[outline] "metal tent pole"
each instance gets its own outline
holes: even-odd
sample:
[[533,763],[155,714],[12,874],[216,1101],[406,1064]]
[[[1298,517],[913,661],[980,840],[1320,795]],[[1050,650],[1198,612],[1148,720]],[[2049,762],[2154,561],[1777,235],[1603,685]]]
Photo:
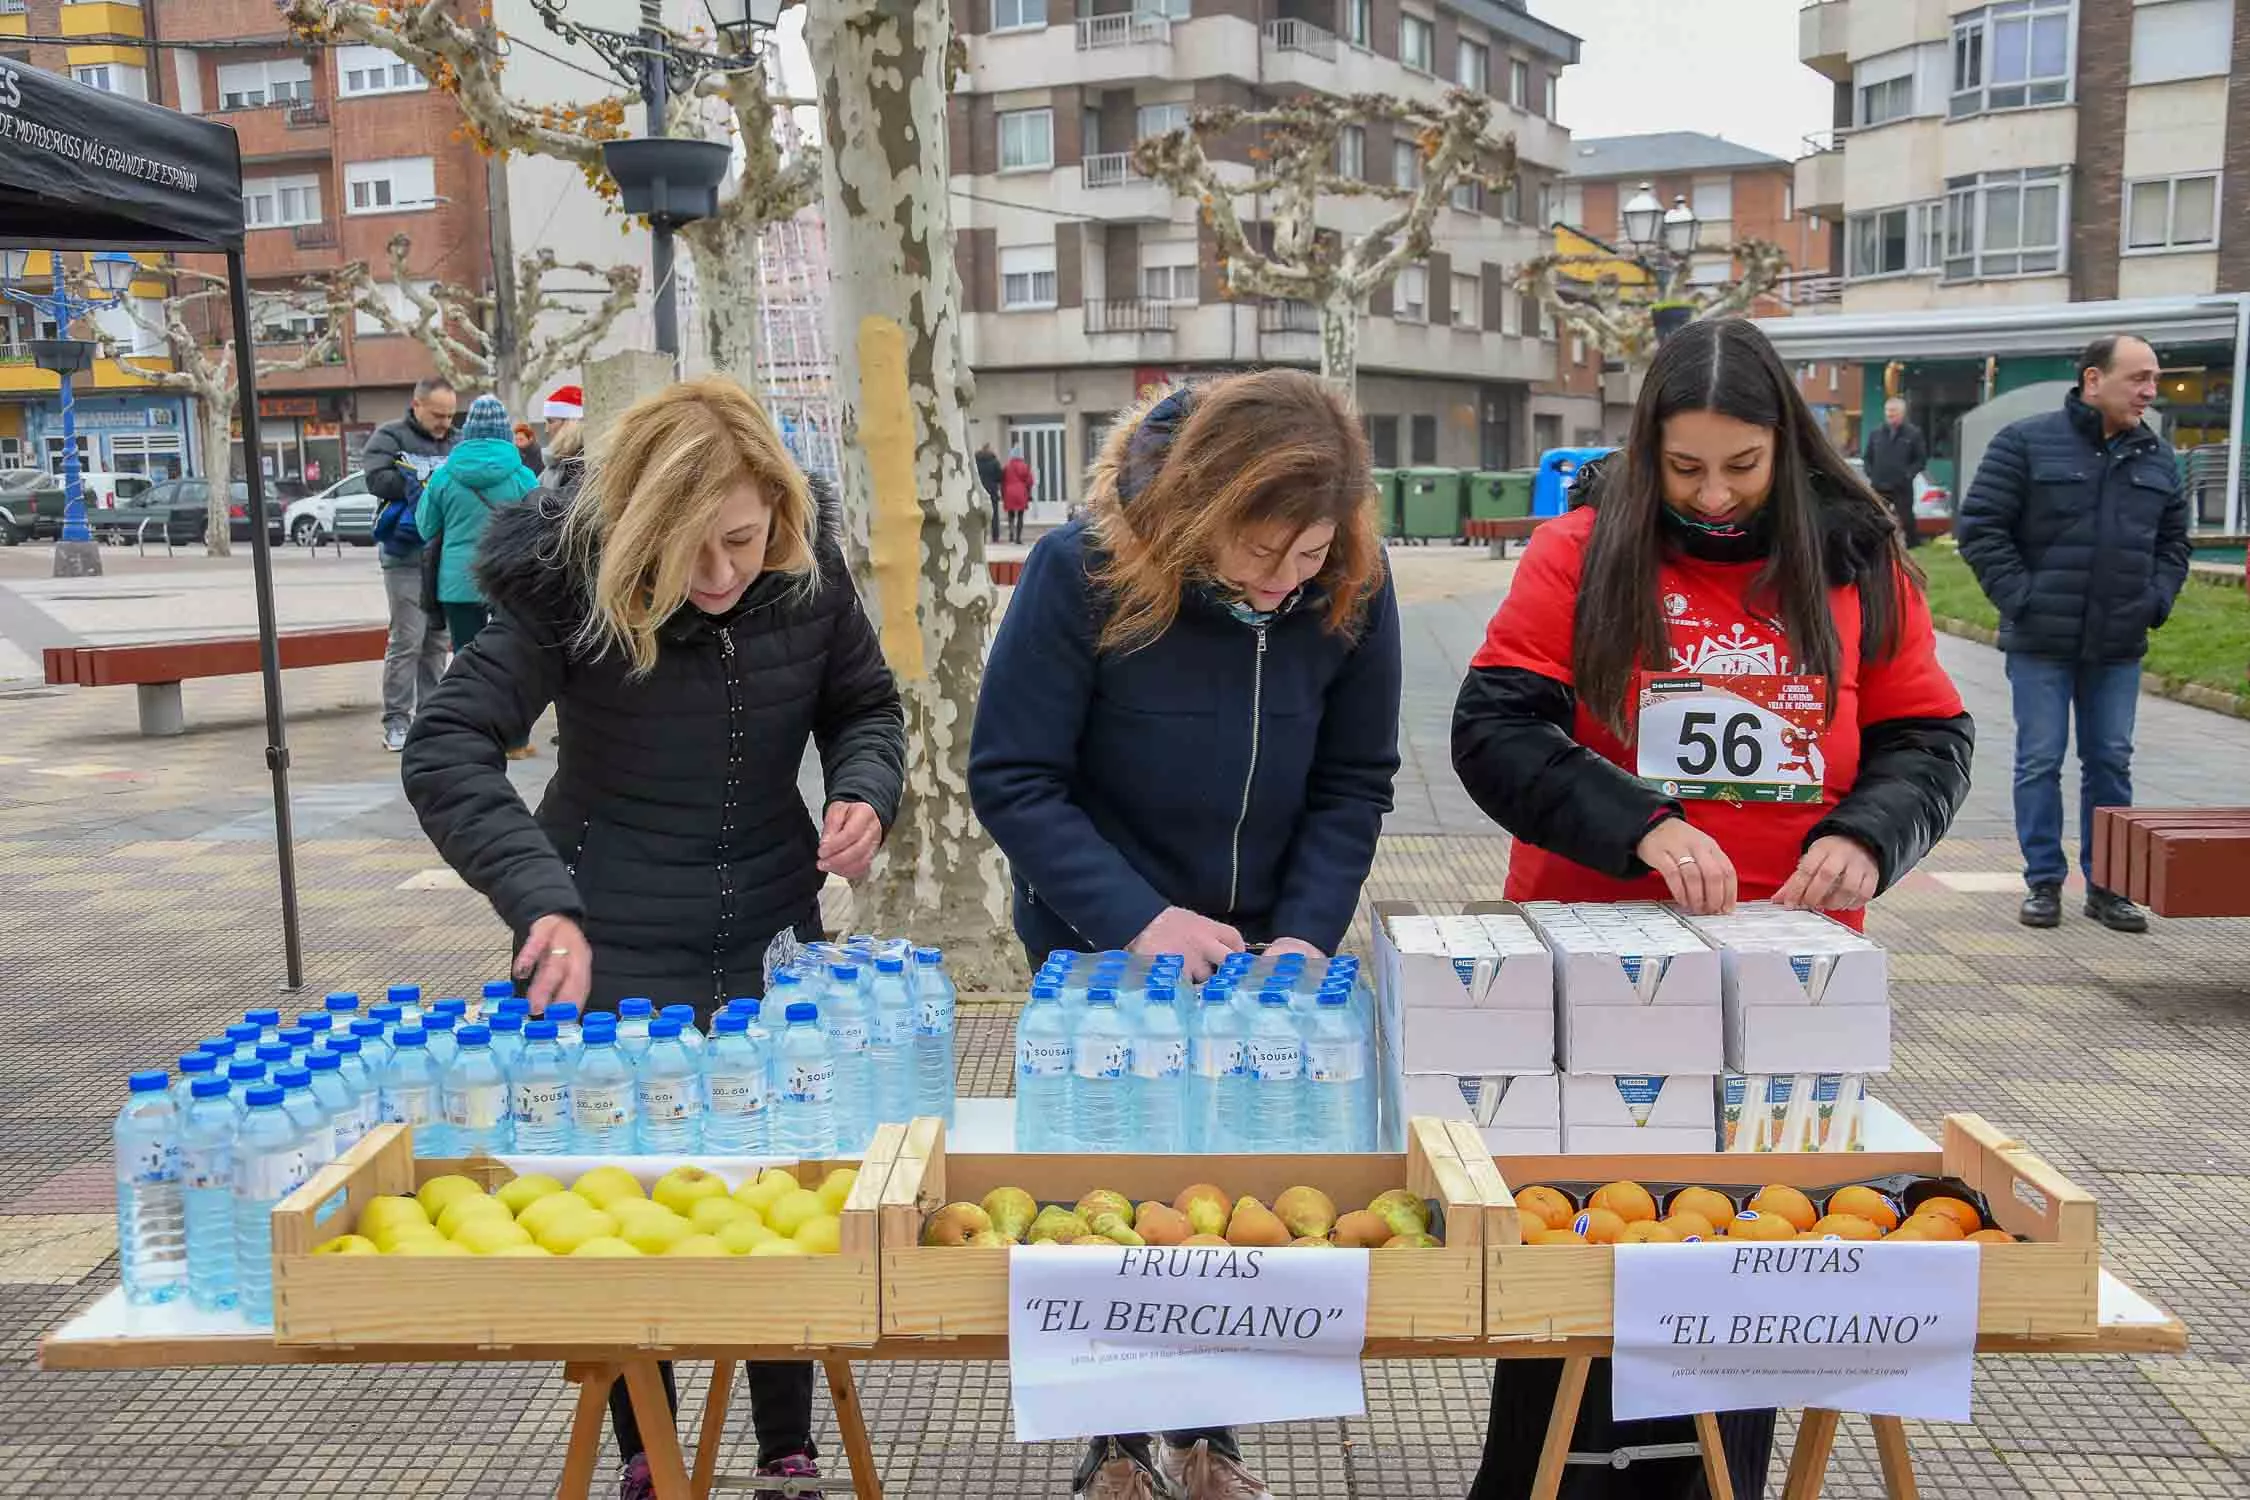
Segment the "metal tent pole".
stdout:
[[[255,592],[259,623],[261,671],[268,740],[265,758],[272,777],[287,989],[302,989],[304,977],[288,774],[290,762],[282,697],[277,620],[266,512],[251,322],[244,255],[239,249],[228,252],[230,299],[234,335],[239,418],[243,436]],[[226,466],[215,456],[209,466],[223,476]]]
[[2232,383],[2228,438],[2225,498],[2225,528],[2230,535],[2241,535],[2245,525],[2244,487],[2245,429],[2246,402],[2250,402],[2250,393],[2245,390],[2246,381],[2250,381],[2250,294],[2236,294],[2236,322],[2232,366]]

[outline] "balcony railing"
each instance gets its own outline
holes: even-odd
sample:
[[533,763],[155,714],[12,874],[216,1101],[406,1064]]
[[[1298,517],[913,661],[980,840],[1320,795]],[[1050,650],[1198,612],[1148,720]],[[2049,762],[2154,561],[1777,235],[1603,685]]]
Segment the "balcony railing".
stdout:
[[339,243],[338,231],[333,224],[321,223],[295,226],[292,230],[292,239],[296,248],[304,250],[335,248]]
[[1786,278],[1775,289],[1782,301],[1793,307],[1805,307],[1838,304],[1842,298],[1843,278],[1837,275],[1821,273],[1797,275]]
[[1807,134],[1801,138],[1805,155],[1817,155],[1841,149],[1847,131],[1842,128],[1833,128]]
[[[0,341],[0,365],[21,365],[33,363],[33,358],[29,343],[20,341]],[[6,0],[0,0],[0,4],[4,4]]]
[[285,123],[288,128],[308,128],[328,125],[331,121],[326,103],[316,99],[288,101]]
[[1169,332],[1173,329],[1173,305],[1168,302],[1137,298],[1090,299],[1084,303],[1084,328],[1087,334]]
[[1133,12],[1079,18],[1076,22],[1076,48],[1082,51],[1149,43],[1168,45],[1171,39],[1171,21],[1165,17]]
[[1143,175],[1136,166],[1131,152],[1109,152],[1085,156],[1082,160],[1082,184],[1087,189],[1118,187],[1133,181],[1143,180]]
[[1309,22],[1288,17],[1267,22],[1264,35],[1269,45],[1279,52],[1300,52],[1325,61],[1333,61],[1337,55],[1338,38],[1333,33]]
[[27,13],[27,0],[0,0],[0,15],[22,15]]
[[1312,304],[1298,299],[1270,299],[1259,304],[1259,328],[1261,333],[1317,333],[1320,329],[1319,310]]

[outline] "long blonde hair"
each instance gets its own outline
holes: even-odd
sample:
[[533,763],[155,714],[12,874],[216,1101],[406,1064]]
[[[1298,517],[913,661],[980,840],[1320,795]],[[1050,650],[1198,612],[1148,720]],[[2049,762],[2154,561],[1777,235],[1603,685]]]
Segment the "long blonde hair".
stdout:
[[772,507],[763,571],[793,575],[807,591],[817,585],[817,509],[807,481],[790,457],[770,416],[738,382],[721,374],[672,385],[635,403],[602,436],[564,522],[563,554],[586,585],[591,606],[574,645],[591,656],[615,647],[631,660],[634,676],[646,675],[657,663],[659,627],[686,601],[696,557],[726,501],[745,483],[754,485]]

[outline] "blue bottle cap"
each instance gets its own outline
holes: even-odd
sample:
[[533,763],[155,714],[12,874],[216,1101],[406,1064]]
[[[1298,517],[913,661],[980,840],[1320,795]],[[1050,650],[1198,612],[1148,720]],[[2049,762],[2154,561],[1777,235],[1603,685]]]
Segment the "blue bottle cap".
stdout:
[[261,1085],[247,1091],[246,1102],[250,1108],[268,1108],[281,1106],[284,1091],[276,1085]]
[[310,1047],[314,1035],[308,1028],[293,1027],[279,1032],[279,1040],[290,1047],[294,1051],[301,1051]]
[[264,1064],[253,1060],[239,1060],[229,1065],[228,1075],[229,1081],[235,1083],[260,1081],[265,1077],[266,1070]]
[[1348,1005],[1350,997],[1347,993],[1323,991],[1317,998],[1317,1004],[1322,1007],[1342,1007]]
[[723,1035],[746,1034],[749,1019],[748,1015],[741,1011],[729,1009],[720,1013],[715,1019],[714,1029],[717,1034]]
[[691,1005],[677,1003],[664,1006],[659,1014],[663,1017],[691,1025],[694,1018],[694,1009]]
[[334,1018],[324,1011],[299,1014],[297,1018],[297,1026],[318,1033],[331,1030]]
[[676,1019],[668,1016],[659,1018],[650,1024],[650,1037],[655,1040],[677,1039],[681,1030],[680,1022]]
[[491,1008],[494,1014],[512,1014],[525,1015],[529,1013],[530,1003],[528,998],[510,995],[496,1000]]
[[858,966],[853,963],[838,963],[831,966],[830,973],[831,979],[839,983],[856,984],[859,976]]
[[514,998],[515,988],[513,980],[493,980],[482,983],[481,997],[486,999]]
[[240,1022],[228,1026],[224,1032],[230,1041],[238,1045],[245,1043],[255,1044],[262,1028],[252,1023]]
[[399,1029],[393,1039],[398,1047],[420,1047],[426,1045],[426,1034],[422,1028],[418,1026]]
[[788,1004],[785,1014],[785,1021],[790,1024],[810,1023],[818,1020],[818,1007],[814,1002],[799,1001]]
[[523,1012],[503,1011],[498,1014],[488,1018],[485,1024],[488,1032],[520,1035],[527,1016]]
[[191,1086],[191,1094],[194,1099],[202,1099],[227,1096],[231,1087],[227,1080],[214,1077],[196,1079]]
[[944,956],[942,948],[931,946],[929,947],[918,947],[913,950],[914,958],[918,964],[929,965],[942,964]]
[[355,1039],[381,1037],[385,1029],[384,1023],[374,1018],[363,1018],[352,1022],[351,1033]]
[[1267,989],[1258,996],[1258,1003],[1262,1006],[1272,1006],[1285,1007],[1289,1005],[1292,996],[1285,990]]
[[579,1007],[571,1003],[563,1002],[548,1006],[543,1017],[559,1024],[579,1021],[580,1015]]
[[1037,983],[1032,986],[1030,993],[1031,998],[1034,1002],[1051,1001],[1059,1001],[1061,992],[1059,986],[1049,983]]
[[462,1048],[489,1045],[491,1033],[487,1026],[475,1024],[459,1027],[457,1039]]
[[879,973],[892,974],[903,973],[906,961],[895,953],[877,956],[875,967]]
[[340,1057],[359,1055],[362,1049],[361,1040],[355,1036],[332,1038],[328,1044],[332,1052]]
[[357,992],[339,992],[329,992],[324,999],[324,1009],[332,1013],[349,1013],[357,1010],[360,1002]]
[[178,1069],[183,1075],[215,1072],[217,1059],[212,1053],[201,1049],[180,1055],[177,1061]]
[[614,1015],[603,1011],[587,1014],[582,1027],[582,1038],[586,1043],[605,1044],[614,1042],[617,1022]]
[[527,1022],[524,1028],[524,1034],[527,1040],[534,1042],[555,1040],[557,1033],[557,1023],[551,1019],[543,1018]]
[[402,1008],[396,1004],[385,1004],[372,1007],[369,1013],[372,1018],[388,1026],[397,1024],[402,1016]]
[[1167,984],[1152,984],[1145,991],[1146,1003],[1166,1006],[1173,1005],[1176,1000],[1176,992],[1173,987]]
[[653,1012],[653,1004],[651,1000],[641,997],[629,997],[620,1000],[617,1014],[626,1017],[645,1017]]
[[1117,999],[1115,990],[1105,987],[1090,989],[1087,998],[1089,1005],[1102,1005],[1114,1007]]
[[131,1072],[128,1080],[129,1092],[134,1094],[163,1091],[169,1087],[170,1079],[166,1071],[159,1069]]
[[308,1069],[299,1067],[280,1070],[274,1075],[274,1081],[286,1090],[310,1086],[310,1073]]
[[433,1011],[424,1015],[421,1024],[426,1032],[455,1032],[462,1018],[458,1014],[440,1011]]
[[467,1003],[463,997],[447,997],[436,1000],[429,1008],[429,1013],[459,1016],[466,1013]]
[[256,1050],[256,1058],[263,1063],[287,1062],[294,1050],[287,1042],[276,1041],[268,1043],[261,1043]]
[[308,1054],[306,1061],[306,1069],[312,1073],[328,1072],[338,1070],[342,1059],[337,1053],[329,1051],[316,1051]]
[[265,1028],[278,1026],[280,1019],[279,1009],[265,1008],[244,1011],[244,1021]]
[[394,984],[387,987],[386,998],[390,1003],[402,1006],[411,1003],[418,1003],[421,998],[422,990],[418,984]]
[[1205,986],[1202,996],[1202,1002],[1206,1005],[1230,1005],[1235,993],[1233,985],[1223,984],[1215,980]]
[[752,997],[739,997],[728,1005],[728,1010],[743,1017],[746,1023],[761,1020],[764,1008],[762,1000]]
[[1113,950],[1103,950],[1095,956],[1102,962],[1122,964],[1129,960],[1131,955],[1125,950]]
[[231,1038],[220,1036],[205,1039],[198,1044],[199,1049],[221,1057],[229,1056],[235,1051],[235,1045]]

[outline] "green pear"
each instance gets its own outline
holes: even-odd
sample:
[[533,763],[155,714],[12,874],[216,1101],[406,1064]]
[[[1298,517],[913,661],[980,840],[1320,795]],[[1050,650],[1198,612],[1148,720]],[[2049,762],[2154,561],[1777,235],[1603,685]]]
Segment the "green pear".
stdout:
[[1021,1188],[1003,1186],[993,1190],[984,1197],[981,1206],[991,1220],[993,1229],[1009,1241],[1021,1241],[1041,1211],[1032,1196]]
[[1368,1208],[1392,1228],[1394,1235],[1407,1235],[1424,1233],[1429,1229],[1430,1215],[1426,1204],[1419,1196],[1405,1189],[1393,1189],[1376,1196]]
[[1104,1211],[1093,1218],[1089,1226],[1093,1235],[1125,1246],[1140,1246],[1146,1243],[1143,1237],[1134,1229],[1126,1216],[1114,1211]]
[[1025,1243],[1063,1242],[1066,1236],[1071,1239],[1082,1238],[1088,1233],[1088,1225],[1074,1210],[1060,1206],[1050,1206],[1040,1210],[1026,1232]]

